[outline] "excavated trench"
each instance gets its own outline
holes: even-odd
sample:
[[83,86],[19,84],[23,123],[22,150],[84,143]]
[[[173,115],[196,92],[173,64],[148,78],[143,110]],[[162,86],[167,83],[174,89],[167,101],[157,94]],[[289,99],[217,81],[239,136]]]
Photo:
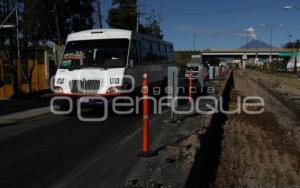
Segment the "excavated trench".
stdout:
[[[220,112],[213,115],[210,125],[207,131],[204,135],[200,137],[201,145],[196,155],[194,163],[186,183],[185,187],[189,188],[208,187],[213,187],[215,181],[218,168],[220,161],[222,144],[223,134],[223,126],[227,119],[226,115]],[[230,100],[230,95],[231,91],[234,86],[233,72],[231,72],[226,84],[222,95],[223,101],[223,109],[228,111],[228,107]]]

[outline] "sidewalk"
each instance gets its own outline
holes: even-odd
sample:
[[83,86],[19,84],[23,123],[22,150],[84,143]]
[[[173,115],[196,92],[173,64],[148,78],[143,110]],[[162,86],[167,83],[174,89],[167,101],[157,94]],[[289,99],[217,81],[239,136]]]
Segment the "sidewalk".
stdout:
[[45,107],[32,109],[24,111],[13,113],[5,115],[0,116],[0,127],[24,122],[25,121],[33,118],[36,117],[50,113],[50,107],[48,106]]
[[44,107],[49,105],[50,98],[44,98],[42,99],[27,99],[21,100],[23,99],[13,100],[14,99],[8,100],[0,100],[0,116],[14,113],[21,112],[27,110]]
[[29,119],[45,114],[50,113],[49,103],[52,95],[50,94],[45,94],[38,97],[27,98],[23,99],[10,99],[0,100],[0,127],[2,126],[14,124],[18,123],[23,122],[27,119]]

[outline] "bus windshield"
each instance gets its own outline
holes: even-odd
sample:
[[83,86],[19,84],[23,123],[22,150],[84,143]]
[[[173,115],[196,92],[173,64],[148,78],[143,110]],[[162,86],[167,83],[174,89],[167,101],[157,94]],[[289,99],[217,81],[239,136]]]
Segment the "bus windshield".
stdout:
[[120,68],[126,66],[129,41],[128,39],[107,39],[103,40],[89,40],[75,41],[71,41],[67,43],[60,67],[62,69],[78,69],[86,67],[98,67],[106,69],[109,68]]

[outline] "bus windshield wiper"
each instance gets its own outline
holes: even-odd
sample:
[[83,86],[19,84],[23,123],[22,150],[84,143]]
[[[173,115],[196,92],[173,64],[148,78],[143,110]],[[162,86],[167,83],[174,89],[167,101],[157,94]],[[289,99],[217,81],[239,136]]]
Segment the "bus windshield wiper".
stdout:
[[88,67],[93,68],[101,68],[105,70],[107,69],[107,68],[100,65],[73,65],[75,66],[71,66],[68,68],[70,72],[71,71],[77,69],[86,68],[90,68]]
[[91,64],[93,65],[88,65],[85,67],[89,67],[96,68],[94,67],[105,69],[106,71],[107,68],[102,65],[96,64]]
[[73,65],[67,68],[69,69],[67,70],[71,71],[77,69],[79,69],[85,67],[84,65]]

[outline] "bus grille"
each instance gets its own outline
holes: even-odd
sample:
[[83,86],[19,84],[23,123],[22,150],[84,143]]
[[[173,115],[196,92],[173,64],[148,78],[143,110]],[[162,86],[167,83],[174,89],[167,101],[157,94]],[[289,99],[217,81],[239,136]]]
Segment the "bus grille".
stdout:
[[79,80],[74,80],[70,81],[70,88],[72,93],[80,93],[95,94],[97,93],[100,87],[100,80],[85,80],[87,81]]

